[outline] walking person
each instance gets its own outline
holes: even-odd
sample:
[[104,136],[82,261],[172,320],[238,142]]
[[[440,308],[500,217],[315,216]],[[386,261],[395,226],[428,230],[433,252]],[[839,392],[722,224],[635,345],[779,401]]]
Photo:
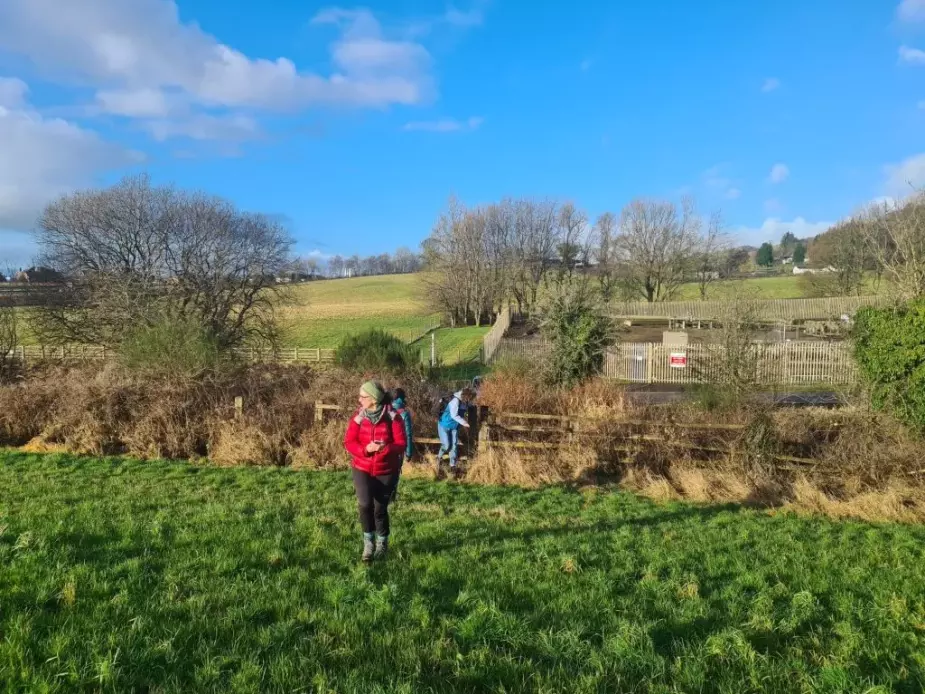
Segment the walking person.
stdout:
[[467,387],[454,394],[443,410],[438,421],[438,435],[441,445],[437,460],[442,462],[444,454],[449,453],[450,471],[453,476],[458,476],[458,454],[459,432],[460,427],[469,429],[469,423],[465,418],[470,404],[474,396],[472,389]]
[[414,452],[413,437],[413,428],[412,413],[406,403],[406,396],[405,391],[401,388],[397,388],[393,390],[391,404],[393,411],[401,418],[404,428],[406,440],[406,447],[402,458],[399,465],[399,477],[394,486],[391,502],[397,501],[397,489],[404,462],[412,458]]
[[405,452],[407,443],[403,421],[388,404],[387,393],[380,384],[370,381],[362,385],[359,394],[360,409],[350,421],[344,439],[345,448],[352,457],[352,471],[363,537],[362,561],[369,563],[374,559],[384,559],[387,555],[390,527],[388,508],[399,474],[402,456]]

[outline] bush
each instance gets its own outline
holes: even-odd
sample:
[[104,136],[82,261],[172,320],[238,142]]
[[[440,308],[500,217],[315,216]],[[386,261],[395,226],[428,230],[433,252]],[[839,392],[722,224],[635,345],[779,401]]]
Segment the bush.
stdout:
[[336,352],[336,362],[342,367],[363,372],[382,372],[397,373],[411,371],[417,366],[417,354],[397,337],[381,330],[373,329],[366,332],[347,337],[338,348]]
[[562,287],[552,299],[545,312],[543,330],[553,346],[547,374],[549,381],[555,385],[572,386],[583,381],[600,372],[603,365],[605,351],[615,340],[615,333],[612,322],[604,313],[591,291],[583,283],[576,286]]
[[718,345],[722,351],[714,358],[693,367],[695,373],[705,387],[701,392],[701,402],[706,409],[722,410],[738,408],[749,395],[758,389],[761,382],[761,368],[765,347],[754,339],[759,327],[758,305],[753,297],[738,295],[726,305],[721,318],[721,328]]
[[864,308],[857,313],[854,339],[855,357],[870,390],[874,408],[891,411],[902,421],[913,428],[920,434],[925,433],[925,299],[918,299],[899,308]]
[[155,374],[167,377],[190,378],[216,367],[220,358],[220,350],[217,340],[203,327],[190,320],[165,320],[157,323],[141,326],[129,332],[119,349],[120,362],[130,371]]

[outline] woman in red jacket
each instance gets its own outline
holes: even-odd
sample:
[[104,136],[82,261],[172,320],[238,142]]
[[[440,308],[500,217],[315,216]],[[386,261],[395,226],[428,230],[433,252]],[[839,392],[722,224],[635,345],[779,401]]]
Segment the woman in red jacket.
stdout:
[[350,421],[344,439],[345,448],[352,457],[353,476],[364,540],[362,558],[364,562],[385,558],[387,552],[389,532],[388,505],[400,472],[401,458],[406,446],[406,439],[403,421],[387,404],[386,391],[377,383],[371,381],[363,384],[359,394],[360,410]]

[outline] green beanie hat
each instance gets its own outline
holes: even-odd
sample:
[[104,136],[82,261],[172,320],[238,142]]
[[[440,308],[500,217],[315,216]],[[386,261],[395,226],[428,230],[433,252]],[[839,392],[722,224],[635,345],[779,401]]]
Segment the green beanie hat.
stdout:
[[374,399],[377,404],[382,404],[385,399],[385,391],[379,384],[373,381],[368,381],[361,386],[361,391],[370,397]]

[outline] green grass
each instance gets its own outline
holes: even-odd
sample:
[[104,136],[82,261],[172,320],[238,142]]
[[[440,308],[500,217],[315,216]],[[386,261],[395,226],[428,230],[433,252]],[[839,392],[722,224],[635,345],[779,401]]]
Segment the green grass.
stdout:
[[284,334],[284,342],[286,346],[333,348],[339,346],[345,337],[374,329],[384,330],[406,340],[416,337],[439,322],[439,317],[399,317],[395,318],[366,318],[307,320],[287,327]]
[[361,567],[352,487],[347,473],[310,473],[279,469],[222,469],[174,463],[0,453],[0,688],[8,692],[525,692],[922,692],[925,684],[925,529],[801,518],[726,507],[660,505],[624,494],[554,488],[536,492],[406,480],[393,515],[393,554],[386,563]]
[[440,322],[440,318],[430,310],[423,298],[423,289],[420,275],[393,275],[377,277],[366,277],[310,282],[293,287],[293,304],[280,310],[285,344],[290,346],[336,348],[346,336],[376,328],[390,332],[408,340]]
[[[762,299],[788,299],[807,298],[805,287],[799,275],[787,275],[753,278],[742,280],[721,281],[710,283],[708,291],[708,300],[719,300],[733,298],[744,290],[754,294],[755,298]],[[700,286],[694,282],[682,286],[675,300],[700,300]],[[874,278],[870,277],[866,288],[869,293],[875,293]]]

